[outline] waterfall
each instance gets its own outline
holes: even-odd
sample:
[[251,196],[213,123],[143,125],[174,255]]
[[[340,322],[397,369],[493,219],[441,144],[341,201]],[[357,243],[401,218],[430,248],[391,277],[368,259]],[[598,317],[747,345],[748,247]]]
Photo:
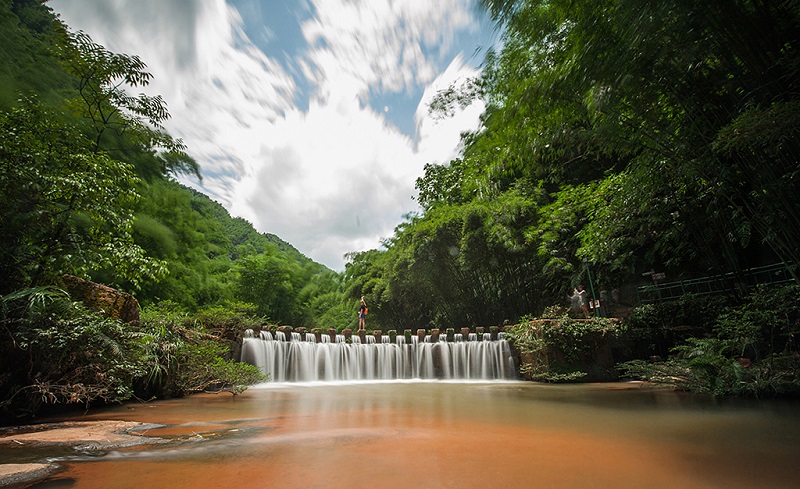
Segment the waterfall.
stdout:
[[480,336],[470,333],[466,341],[459,335],[450,343],[443,334],[437,342],[426,336],[421,343],[418,336],[412,336],[410,344],[404,336],[397,336],[393,343],[388,336],[382,336],[380,343],[373,335],[366,335],[363,344],[359,336],[353,335],[348,343],[344,335],[336,335],[334,342],[328,335],[321,335],[321,342],[317,342],[315,335],[292,333],[288,339],[283,332],[270,333],[263,331],[256,335],[252,330],[246,330],[242,346],[241,361],[255,365],[275,382],[349,381],[366,380],[425,379],[480,380],[513,379],[517,376],[512,350],[502,334],[494,341],[488,333]]

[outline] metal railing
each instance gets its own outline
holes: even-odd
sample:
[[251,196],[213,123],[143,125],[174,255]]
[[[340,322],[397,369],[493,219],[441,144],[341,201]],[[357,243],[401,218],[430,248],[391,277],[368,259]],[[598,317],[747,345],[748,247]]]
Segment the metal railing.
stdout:
[[640,304],[644,304],[677,299],[683,295],[690,294],[701,296],[728,292],[735,290],[746,291],[757,285],[790,283],[795,281],[786,263],[777,263],[771,265],[747,269],[738,274],[730,273],[693,279],[662,283],[637,287],[637,297]]

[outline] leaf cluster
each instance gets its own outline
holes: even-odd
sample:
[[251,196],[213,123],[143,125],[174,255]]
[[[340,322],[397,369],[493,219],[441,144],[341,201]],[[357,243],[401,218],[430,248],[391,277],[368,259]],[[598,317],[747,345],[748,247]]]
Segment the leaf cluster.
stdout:
[[500,46],[488,55],[479,78],[440,92],[429,108],[442,115],[480,97],[486,105],[479,129],[462,135],[462,152],[446,165],[428,164],[417,185],[422,212],[397,228],[380,252],[353,255],[347,271],[349,297],[367,294],[381,320],[394,325],[498,323],[541,311],[545,305],[559,303],[565,289],[592,278],[598,290],[625,289],[643,281],[642,274],[655,269],[674,277],[696,277],[742,270],[772,262],[799,263],[800,215],[796,111],[800,86],[799,55],[800,12],[794,2],[743,1],[702,4],[676,0],[637,2],[622,0],[502,0],[480,2],[496,19],[503,36]]
[[131,237],[132,207],[139,197],[136,187],[138,180],[131,167],[124,162],[110,158],[106,153],[93,151],[90,142],[73,126],[63,121],[59,114],[45,107],[34,98],[23,98],[18,107],[0,115],[0,190],[4,197],[0,203],[0,230],[4,238],[0,242],[0,265],[8,278],[4,291],[52,282],[53,278],[63,273],[85,275],[92,269],[110,266],[136,286],[143,277],[152,278],[160,274],[162,263],[146,258]]
[[0,379],[0,407],[4,421],[33,416],[45,405],[62,404],[82,404],[86,406],[95,401],[114,402],[130,398],[133,394],[133,381],[141,372],[136,353],[136,335],[116,320],[106,318],[86,310],[81,304],[72,302],[65,292],[51,287],[39,287],[19,291],[0,297],[2,334],[2,375]]
[[552,382],[565,382],[583,379],[592,374],[591,370],[596,370],[595,357],[599,349],[606,347],[608,342],[621,337],[626,333],[626,324],[607,318],[593,318],[589,320],[576,320],[562,313],[550,318],[532,319],[524,316],[521,322],[506,330],[506,338],[513,344],[521,359],[520,374],[533,380]]
[[156,311],[145,310],[141,324],[125,324],[87,309],[81,304],[72,301],[64,291],[49,286],[17,291],[0,297],[0,348],[4,353],[0,360],[0,412],[3,423],[18,422],[59,406],[80,405],[87,407],[96,403],[120,402],[138,398],[181,396],[200,391],[227,391],[238,394],[252,384],[266,379],[255,367],[234,361],[232,355],[235,343],[234,326],[253,327],[262,324],[260,320],[240,311],[215,308],[192,317],[181,311],[179,306],[166,304]]
[[713,335],[701,338],[690,338],[673,349],[673,357],[664,362],[631,361],[619,365],[624,375],[686,390],[723,396],[728,395],[762,396],[795,395],[800,391],[800,362],[795,338],[800,331],[800,307],[797,302],[798,286],[781,287],[761,287],[748,296],[742,304],[725,308],[715,320]]

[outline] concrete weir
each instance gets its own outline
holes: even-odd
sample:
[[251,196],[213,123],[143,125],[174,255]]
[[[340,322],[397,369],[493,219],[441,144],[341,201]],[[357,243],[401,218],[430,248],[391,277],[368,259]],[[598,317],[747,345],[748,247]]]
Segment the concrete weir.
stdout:
[[436,329],[429,331],[421,329],[414,334],[409,329],[398,335],[396,331],[367,333],[363,331],[353,332],[347,329],[338,334],[335,330],[305,332],[304,328],[281,327],[274,331],[246,331],[242,344],[241,361],[256,365],[275,382],[299,382],[416,379],[486,380],[501,379],[515,379],[517,375],[515,356],[499,327],[485,333],[481,327],[472,332],[465,328],[458,334],[451,328],[442,333]]

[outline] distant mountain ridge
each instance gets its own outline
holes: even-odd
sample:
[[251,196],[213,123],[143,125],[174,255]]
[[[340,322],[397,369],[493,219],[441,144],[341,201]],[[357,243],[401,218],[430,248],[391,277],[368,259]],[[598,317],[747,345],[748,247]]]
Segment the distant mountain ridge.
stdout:
[[[236,246],[249,242],[252,243],[259,243],[263,237],[264,243],[271,243],[276,246],[278,250],[290,256],[303,263],[314,263],[326,269],[331,270],[324,265],[318,263],[306,256],[292,245],[275,234],[266,232],[260,233],[250,222],[243,218],[232,216],[224,206],[207,195],[196,189],[187,185],[179,184],[197,198],[202,199],[207,199],[215,210],[218,212],[218,216],[222,222],[230,221],[226,228],[226,233],[231,239],[231,243]],[[266,246],[256,248],[260,253],[266,251]]]

